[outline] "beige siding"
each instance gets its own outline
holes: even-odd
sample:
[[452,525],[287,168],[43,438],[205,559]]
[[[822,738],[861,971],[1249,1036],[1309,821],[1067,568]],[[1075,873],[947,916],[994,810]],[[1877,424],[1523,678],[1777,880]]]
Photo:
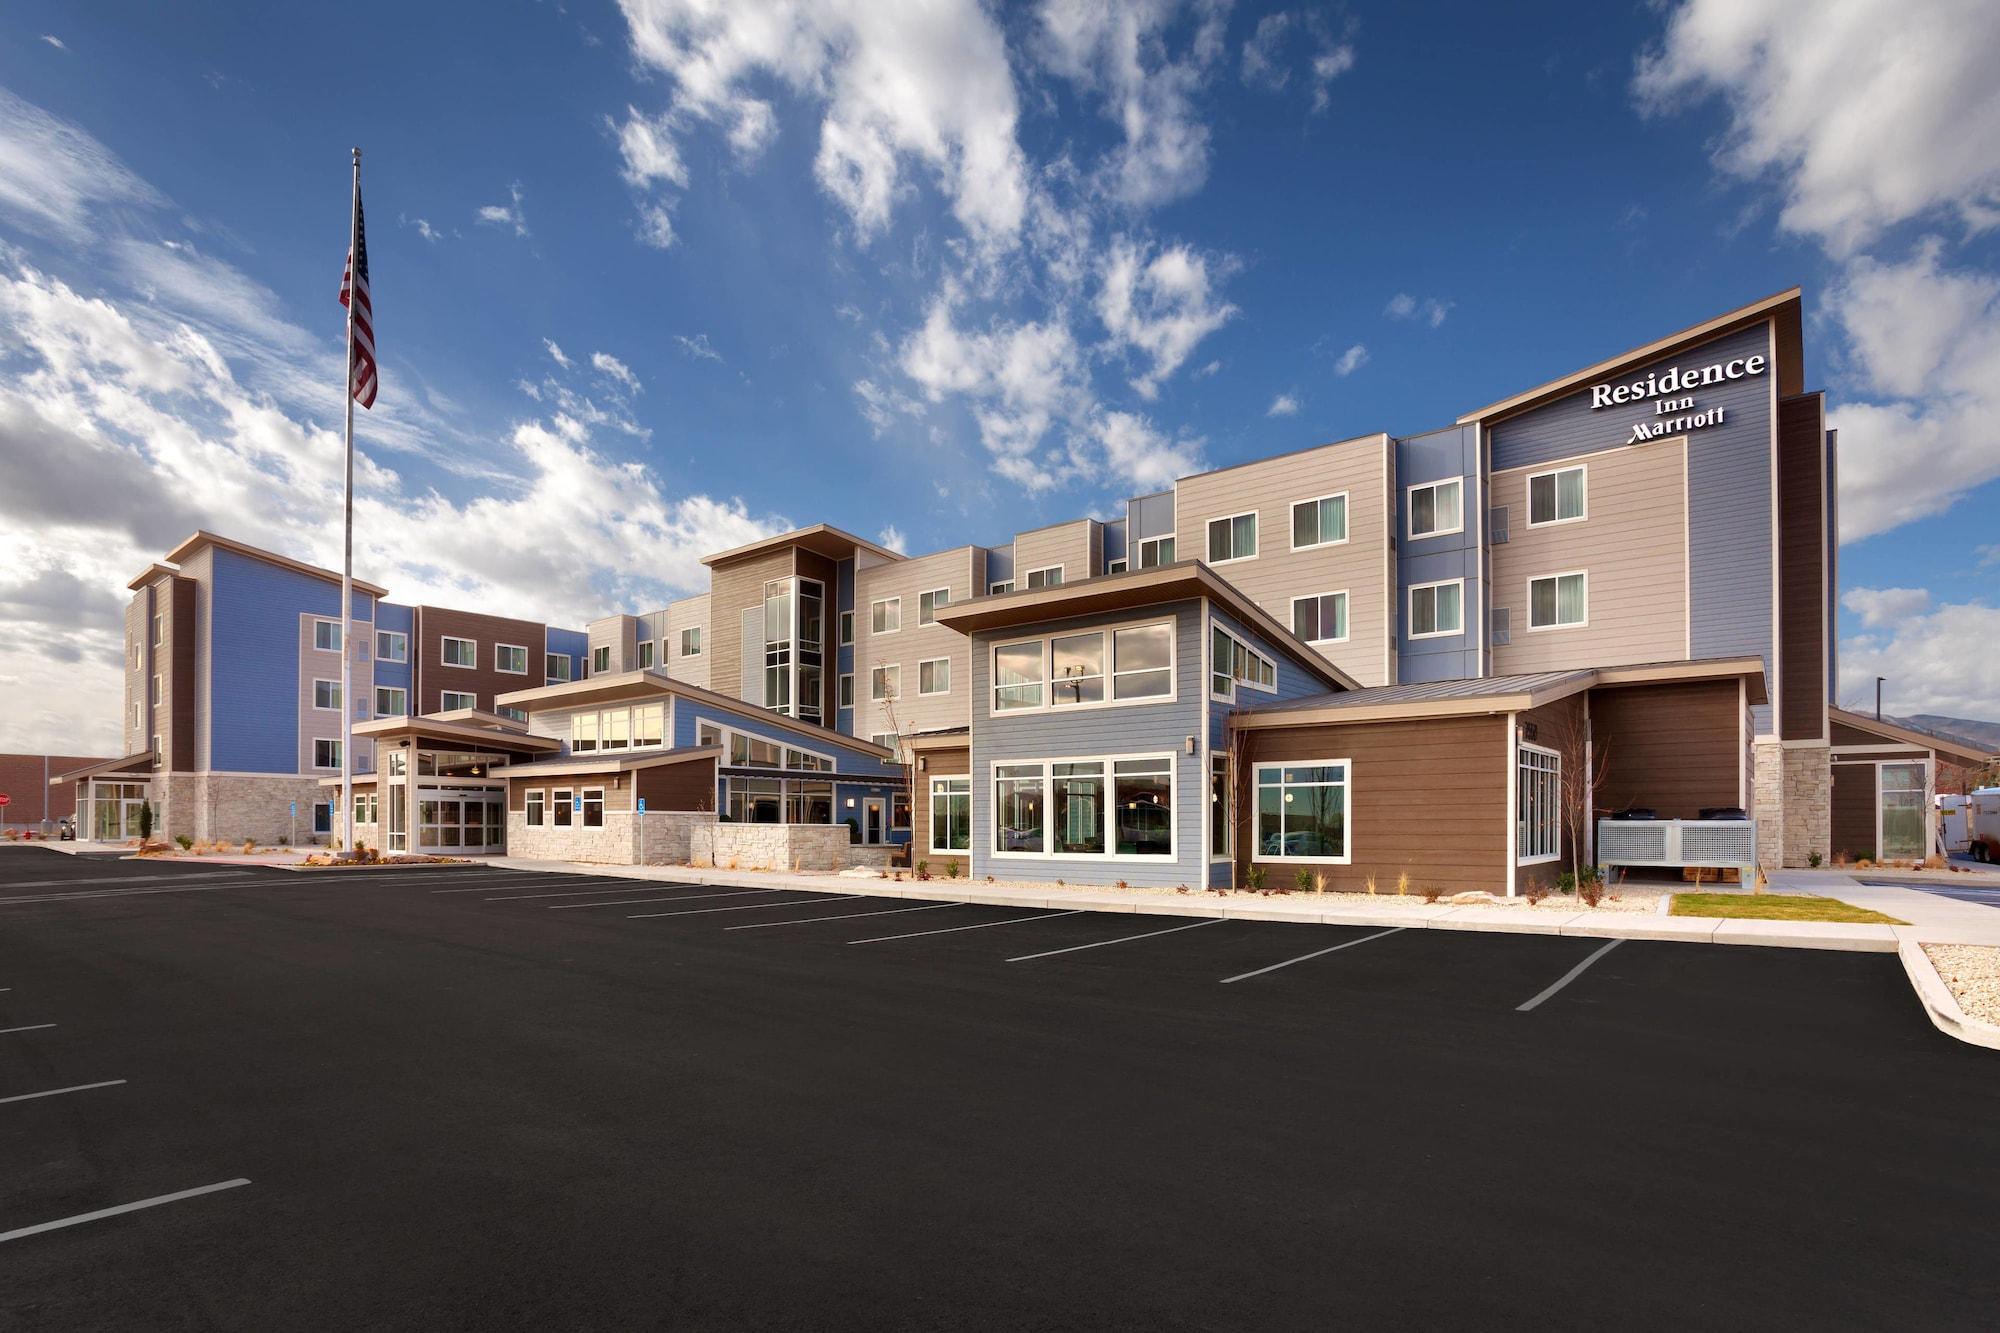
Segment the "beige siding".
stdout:
[[[1686,560],[1687,506],[1685,440],[1676,439],[1587,455],[1574,460],[1494,473],[1490,504],[1508,509],[1510,540],[1492,548],[1492,604],[1508,611],[1510,643],[1493,648],[1493,671],[1502,675],[1564,668],[1684,659],[1689,654]],[[1528,527],[1527,482],[1529,475],[1573,462],[1586,466],[1585,519],[1536,528]],[[1587,571],[1587,623],[1579,628],[1529,630],[1529,578],[1573,571]]]
[[588,623],[586,631],[588,643],[586,657],[586,674],[590,674],[590,667],[599,646],[608,646],[612,649],[609,673],[618,673],[634,669],[639,622],[637,617],[629,615],[615,615]]
[[1098,557],[1102,548],[1101,524],[1092,519],[1081,519],[1017,535],[1014,544],[1015,569],[1014,580],[1017,588],[1026,588],[1026,576],[1029,571],[1059,565],[1063,567],[1064,583],[1075,583],[1100,572]]
[[[980,594],[984,551],[968,546],[894,563],[882,563],[857,573],[854,657],[854,734],[863,738],[892,731],[907,734],[969,724],[971,667],[967,637],[943,625],[919,625],[920,593],[947,587],[954,603]],[[895,726],[881,704],[871,700],[871,672],[876,665],[900,666],[900,696],[895,705]],[[950,663],[950,693],[928,696],[919,693],[920,662],[945,657]],[[877,636],[872,632],[872,603],[888,598],[900,598],[900,630]]]
[[[764,582],[789,577],[794,573],[794,556],[792,548],[787,547],[711,569],[710,620],[705,655],[709,657],[710,689],[732,697],[743,697],[743,612],[750,610],[762,611]],[[762,641],[750,646],[750,650],[761,658]],[[762,703],[761,696],[749,702]]]
[[[1176,557],[1207,560],[1207,523],[1212,519],[1254,511],[1258,516],[1258,553],[1255,558],[1221,564],[1216,570],[1289,629],[1292,624],[1292,598],[1346,591],[1350,632],[1345,642],[1316,645],[1323,655],[1365,685],[1391,684],[1390,638],[1393,632],[1389,531],[1392,520],[1391,446],[1387,436],[1377,435],[1183,479],[1176,486]],[[1292,551],[1292,503],[1340,493],[1348,495],[1348,538],[1343,544]]]
[[[670,603],[665,610],[666,637],[662,651],[670,678],[705,688],[710,687],[709,652],[709,595],[702,594]],[[680,652],[682,630],[695,627],[702,628],[703,650],[698,656],[683,657]]]

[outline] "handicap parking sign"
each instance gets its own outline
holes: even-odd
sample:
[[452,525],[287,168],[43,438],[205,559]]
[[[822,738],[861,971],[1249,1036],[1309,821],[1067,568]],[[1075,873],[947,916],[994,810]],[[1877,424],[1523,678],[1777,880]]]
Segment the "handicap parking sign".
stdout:
[[290,816],[295,819],[297,815],[297,802],[295,800],[290,803]]
[[644,797],[639,797],[637,800],[637,812],[643,815],[646,811],[646,801]]

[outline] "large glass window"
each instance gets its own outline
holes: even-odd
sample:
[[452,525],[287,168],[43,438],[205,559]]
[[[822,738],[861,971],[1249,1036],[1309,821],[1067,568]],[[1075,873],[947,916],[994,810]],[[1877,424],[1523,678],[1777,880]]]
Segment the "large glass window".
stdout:
[[1000,712],[1041,707],[1043,700],[1043,642],[1037,641],[1005,645],[996,649],[994,655],[994,712]]
[[604,822],[604,794],[602,789],[592,788],[583,790],[581,794],[582,808],[580,821],[583,827],[602,827]]
[[1087,633],[1056,637],[1051,641],[1052,663],[1052,703],[1057,706],[1101,703],[1104,698],[1104,635],[1100,630]]
[[573,824],[575,797],[572,789],[555,789],[551,795],[551,822],[554,827],[569,827]]
[[571,748],[573,752],[583,753],[594,752],[598,749],[599,719],[597,713],[580,713],[573,717]]
[[1225,755],[1211,756],[1209,804],[1211,859],[1228,860],[1233,855],[1232,796],[1228,783],[1229,761]]
[[1220,698],[1234,698],[1238,684],[1267,692],[1276,692],[1276,666],[1271,659],[1237,638],[1219,625],[1211,625],[1211,693]]
[[1561,851],[1561,759],[1556,752],[1523,743],[1519,745],[1517,765],[1517,859],[1520,864],[1556,860]]
[[778,779],[730,777],[727,781],[727,819],[732,822],[762,824],[784,823],[784,783]]
[[1463,529],[1461,482],[1458,478],[1410,487],[1408,493],[1408,517],[1409,537],[1416,538],[1459,532]]
[[477,663],[477,642],[471,639],[446,636],[442,638],[441,659],[444,665],[466,668],[475,668]]
[[1294,598],[1292,603],[1293,633],[1306,642],[1336,642],[1348,639],[1348,593],[1342,591],[1311,596]]
[[1214,564],[1255,557],[1258,549],[1257,530],[1258,515],[1255,512],[1210,520],[1207,526],[1208,563]]
[[948,588],[924,592],[919,595],[919,625],[935,624],[936,612],[950,603],[950,592]]
[[1163,697],[1173,694],[1173,624],[1158,624],[1120,629],[1113,632],[1114,698],[1120,700]]
[[871,602],[871,634],[882,634],[895,632],[900,629],[900,597]]
[[1292,508],[1292,545],[1294,550],[1345,542],[1347,538],[1347,494],[1336,495],[1295,503]]
[[1116,834],[1115,852],[1120,855],[1171,856],[1173,831],[1172,761],[1160,757],[1113,761]]
[[1044,772],[1041,764],[995,765],[994,848],[995,852],[1016,852],[1039,853],[1044,850]]
[[1530,628],[1536,629],[1581,626],[1587,622],[1587,577],[1585,573],[1576,572],[1531,579],[1529,584]]
[[1880,766],[1880,843],[1878,854],[1881,859],[1913,859],[1926,855],[1926,770],[1922,763],[1885,763]]
[[1581,465],[1533,475],[1528,478],[1529,506],[1529,526],[1535,526],[1580,520],[1586,516],[1585,467]]
[[1412,638],[1458,634],[1463,630],[1462,581],[1455,581],[1414,586],[1409,592],[1409,631]]
[[506,674],[526,675],[528,670],[528,649],[524,646],[495,644],[495,671]]
[[1104,799],[1105,795],[1104,768],[1103,762],[1073,762],[1052,764],[1050,781],[1054,850],[1058,855],[1102,854],[1105,849]]
[[633,748],[660,746],[664,739],[665,706],[661,704],[635,706],[632,713],[632,744]]
[[628,748],[630,736],[629,730],[630,718],[626,709],[607,710],[601,715],[600,728],[600,749],[607,751],[621,751]]
[[389,631],[378,631],[376,636],[377,646],[377,659],[383,662],[398,663],[407,662],[407,637],[405,633]]
[[1257,765],[1256,858],[1266,860],[1346,863],[1350,858],[1347,836],[1348,761],[1329,760],[1293,765]]
[[934,852],[969,851],[971,835],[971,797],[969,776],[933,777],[930,781],[930,849]]

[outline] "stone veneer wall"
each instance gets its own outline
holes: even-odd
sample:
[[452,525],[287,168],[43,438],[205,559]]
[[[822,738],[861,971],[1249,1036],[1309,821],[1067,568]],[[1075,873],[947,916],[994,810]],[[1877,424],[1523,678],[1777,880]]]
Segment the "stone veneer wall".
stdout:
[[717,822],[692,829],[690,861],[696,865],[748,870],[809,871],[836,871],[863,865],[879,868],[887,865],[891,847],[854,845],[846,825],[753,824]]
[[658,811],[642,814],[607,810],[603,827],[587,828],[580,825],[530,827],[520,811],[509,811],[506,854],[517,858],[604,864],[685,864],[691,859],[690,836],[703,825],[714,823],[716,816],[711,812]]
[[[171,838],[183,834],[196,839],[252,840],[261,845],[273,845],[288,839],[301,846],[319,841],[312,832],[311,804],[328,798],[316,777],[279,775],[155,774],[151,781],[152,796],[158,806],[156,836]],[[298,801],[300,811],[295,824],[289,812],[292,801]]]
[[1780,741],[1772,739],[1756,741],[1753,748],[1752,815],[1756,824],[1758,865],[1766,871],[1780,868],[1786,862],[1787,816],[1784,749]]
[[1789,747],[1783,750],[1783,802],[1786,815],[1782,864],[1789,867],[1808,866],[1811,852],[1818,851],[1823,865],[1831,859],[1831,750],[1829,746]]

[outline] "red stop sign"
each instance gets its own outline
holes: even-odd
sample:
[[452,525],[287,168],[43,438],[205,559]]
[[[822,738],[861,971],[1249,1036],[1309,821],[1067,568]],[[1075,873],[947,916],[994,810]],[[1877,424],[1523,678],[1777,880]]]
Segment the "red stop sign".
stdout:
[[11,797],[5,793],[0,793],[0,807],[5,807],[10,803]]

